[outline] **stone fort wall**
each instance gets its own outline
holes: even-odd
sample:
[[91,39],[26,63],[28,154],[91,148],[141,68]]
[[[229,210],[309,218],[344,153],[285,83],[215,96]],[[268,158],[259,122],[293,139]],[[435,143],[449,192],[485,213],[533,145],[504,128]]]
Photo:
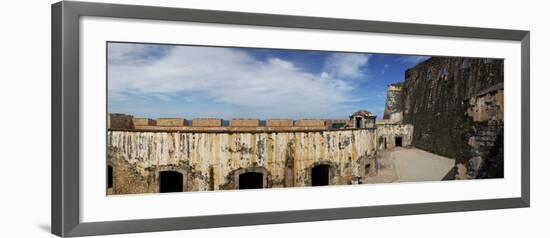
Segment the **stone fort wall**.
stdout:
[[[377,144],[379,150],[389,149],[401,146],[405,147],[406,146],[411,146],[413,141],[413,132],[414,126],[407,124],[378,124],[376,128]],[[399,146],[398,143],[402,143]]]
[[330,185],[362,183],[364,177],[376,172],[376,130],[372,128],[359,129],[273,132],[240,132],[236,133],[218,132],[150,131],[134,131],[112,130],[108,131],[108,163],[113,169],[113,187],[108,191],[112,194],[152,193],[159,192],[159,172],[167,170],[179,172],[184,175],[184,191],[197,191],[238,189],[237,177],[242,172],[255,171],[264,173],[266,180],[264,188],[311,186],[311,171],[314,166],[322,164],[330,165]]
[[503,178],[503,157],[504,73],[504,61],[499,59],[464,58],[460,57],[433,57],[406,71],[405,80],[403,84],[399,104],[403,111],[403,122],[414,126],[413,138],[415,147],[448,157],[455,158],[457,162],[456,171],[449,175],[448,179],[461,178],[465,179],[478,178]]

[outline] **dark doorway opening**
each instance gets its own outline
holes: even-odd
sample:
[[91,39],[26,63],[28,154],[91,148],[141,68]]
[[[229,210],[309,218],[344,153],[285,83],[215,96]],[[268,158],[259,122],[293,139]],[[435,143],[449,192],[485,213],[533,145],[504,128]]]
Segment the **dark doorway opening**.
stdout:
[[312,186],[324,186],[329,185],[329,172],[330,166],[328,165],[318,165],[312,168]]
[[247,173],[240,174],[239,177],[239,189],[258,189],[263,188],[263,173],[257,172],[245,172]]
[[175,171],[162,171],[159,173],[160,193],[181,192],[183,192],[183,174]]
[[107,172],[107,186],[108,188],[112,188],[113,186],[113,170],[112,166],[108,165]]
[[396,147],[402,147],[402,137],[396,137],[395,139],[395,143]]
[[355,120],[355,128],[361,128],[361,118],[360,117],[356,117]]

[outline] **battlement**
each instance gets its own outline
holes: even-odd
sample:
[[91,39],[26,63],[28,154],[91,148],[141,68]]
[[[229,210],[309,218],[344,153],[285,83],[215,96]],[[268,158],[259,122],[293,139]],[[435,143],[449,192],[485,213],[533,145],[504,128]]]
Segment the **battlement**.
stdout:
[[295,124],[295,126],[302,127],[322,127],[326,126],[326,120],[312,119],[304,119],[297,121]]
[[158,118],[157,121],[156,125],[159,126],[167,127],[180,126],[187,126],[188,124],[186,119],[182,118]]
[[152,119],[146,118],[133,118],[133,122],[134,126],[155,126],[157,125],[157,121]]
[[295,131],[320,131],[350,129],[360,129],[373,128],[375,116],[365,110],[353,113],[350,119],[302,119],[298,120],[286,119],[267,119],[264,124],[259,118],[234,118],[225,123],[223,119],[219,118],[195,118],[189,121],[184,118],[159,118],[155,119],[147,118],[135,118],[131,115],[116,113],[108,114],[108,129],[115,130],[158,131],[206,132],[272,132]]
[[291,127],[294,125],[294,121],[290,119],[268,119],[266,122],[266,126],[269,127]]
[[258,119],[231,119],[230,123],[230,127],[259,127],[260,125],[260,120]]
[[134,129],[135,127],[133,121],[133,116],[124,114],[116,113],[112,113],[114,114],[108,114],[108,118],[107,127],[110,129]]
[[192,121],[192,126],[195,127],[220,127],[223,125],[223,121],[222,119],[214,118],[194,118]]

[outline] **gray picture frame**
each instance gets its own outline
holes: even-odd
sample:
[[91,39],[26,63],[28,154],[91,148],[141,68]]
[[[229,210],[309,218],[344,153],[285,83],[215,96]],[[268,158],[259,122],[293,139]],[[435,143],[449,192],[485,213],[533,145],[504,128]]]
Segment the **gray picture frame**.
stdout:
[[[52,234],[65,237],[190,229],[313,221],[449,212],[529,207],[530,201],[530,82],[530,31],[402,23],[343,19],[248,13],[114,4],[63,1],[52,5],[52,46],[51,99],[52,103],[51,166],[52,173],[51,208]],[[510,197],[497,199],[424,203],[412,204],[287,211],[221,215],[114,221],[102,222],[81,222],[79,218],[79,87],[79,18],[85,16],[106,17],[229,24],[346,31],[471,38],[517,41],[521,43],[521,142],[521,197]]]

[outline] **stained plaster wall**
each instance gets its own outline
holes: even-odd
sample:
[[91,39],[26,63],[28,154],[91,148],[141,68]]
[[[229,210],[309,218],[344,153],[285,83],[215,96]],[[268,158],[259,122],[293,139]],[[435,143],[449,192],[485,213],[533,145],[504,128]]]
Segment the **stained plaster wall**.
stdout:
[[412,125],[402,124],[386,124],[382,125],[376,125],[377,146],[378,150],[389,149],[396,147],[396,137],[402,137],[402,146],[408,146],[412,145],[413,135],[413,131],[414,127]]
[[367,164],[376,162],[376,131],[372,129],[350,129],[348,130],[304,132],[219,133],[211,132],[198,133],[182,132],[108,131],[108,163],[113,166],[113,187],[110,191],[114,194],[153,193],[158,192],[159,185],[158,176],[159,172],[165,170],[180,171],[185,177],[184,191],[200,191],[238,188],[236,177],[244,171],[263,171],[267,181],[266,187],[298,187],[311,185],[311,170],[315,165],[324,164],[330,165],[330,185],[359,183],[366,174],[365,168]]

